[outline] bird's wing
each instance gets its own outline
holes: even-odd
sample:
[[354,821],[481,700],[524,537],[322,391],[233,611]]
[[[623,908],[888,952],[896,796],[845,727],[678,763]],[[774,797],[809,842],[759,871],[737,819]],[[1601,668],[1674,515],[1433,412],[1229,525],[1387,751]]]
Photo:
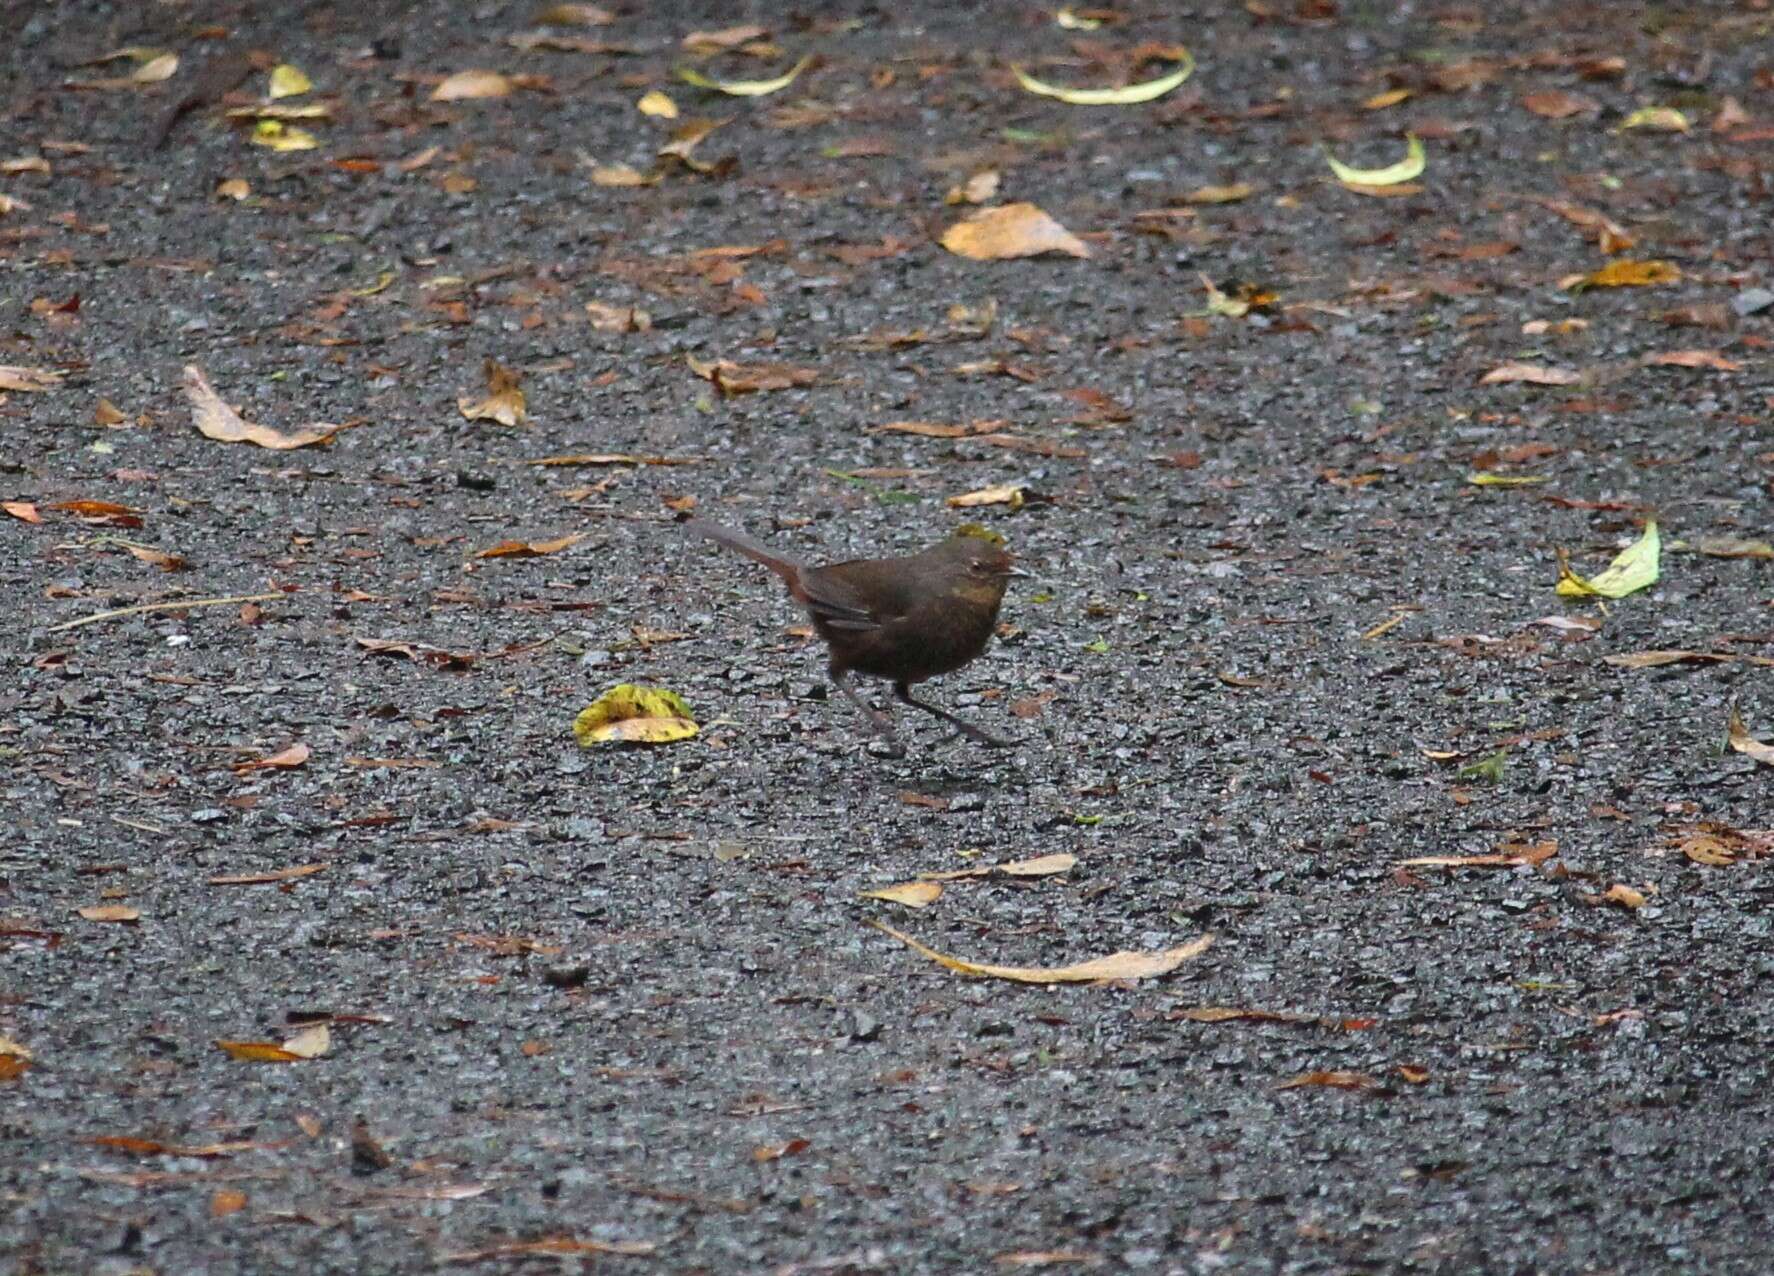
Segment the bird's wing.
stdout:
[[804,572],[801,578],[802,602],[815,619],[835,629],[864,632],[879,629],[882,623],[862,602],[859,596],[840,580],[825,572]]

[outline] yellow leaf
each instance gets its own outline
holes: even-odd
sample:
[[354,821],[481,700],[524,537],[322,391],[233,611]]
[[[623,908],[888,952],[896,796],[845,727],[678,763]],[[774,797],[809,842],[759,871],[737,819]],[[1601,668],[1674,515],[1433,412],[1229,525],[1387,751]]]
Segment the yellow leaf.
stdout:
[[249,184],[243,179],[237,178],[229,178],[219,182],[214,191],[215,197],[219,199],[224,198],[238,201],[247,199],[251,193]]
[[564,3],[552,6],[535,15],[532,21],[537,26],[609,25],[615,21],[615,15],[599,6],[581,3]]
[[495,71],[476,69],[470,69],[457,72],[448,77],[435,88],[430,98],[435,101],[451,101],[507,97],[512,93],[514,86],[509,77]]
[[973,962],[945,955],[878,921],[870,921],[871,925],[946,968],[965,974],[1033,984],[1088,983],[1106,980],[1130,980],[1150,978],[1165,974],[1210,948],[1214,938],[1210,933],[1173,949],[1142,953],[1123,951],[1068,966],[1047,968],[1006,966]]
[[1002,484],[947,498],[946,505],[956,508],[968,508],[987,505],[1002,504],[1009,505],[1013,510],[1020,509],[1024,503],[1024,488],[1018,484]]
[[1054,15],[1054,20],[1062,29],[1077,30],[1097,30],[1104,24],[1100,18],[1079,13],[1068,7],[1059,9]]
[[1646,897],[1642,892],[1624,884],[1617,883],[1609,887],[1601,898],[1605,901],[1615,903],[1630,910],[1642,908],[1646,902]]
[[1187,49],[1178,48],[1179,68],[1166,76],[1117,88],[1089,89],[1072,89],[1047,83],[1027,74],[1021,67],[1013,64],[1011,70],[1023,88],[1030,93],[1057,99],[1069,104],[1091,106],[1136,104],[1154,100],[1170,92],[1182,84],[1195,69],[1194,59]]
[[296,1062],[300,1057],[272,1042],[256,1042],[217,1040],[215,1044],[232,1058],[238,1061],[261,1062]]
[[607,692],[578,715],[573,724],[574,735],[583,748],[607,742],[658,744],[676,742],[694,737],[700,731],[686,702],[675,693],[665,689],[621,683]]
[[1516,487],[1539,484],[1549,481],[1548,476],[1536,475],[1504,475],[1482,471],[1468,475],[1467,483],[1477,486]]
[[942,895],[942,887],[934,881],[912,881],[893,885],[875,890],[861,892],[863,898],[879,899],[913,908],[924,908]]
[[591,178],[594,185],[606,187],[636,187],[656,184],[660,179],[659,175],[646,175],[629,165],[623,164],[600,165],[593,168]]
[[276,119],[260,119],[251,133],[252,142],[279,152],[301,151],[318,148],[321,144],[318,138],[305,130],[287,125]]
[[643,95],[637,102],[637,108],[641,113],[652,117],[668,119],[676,119],[679,114],[676,104],[668,95],[658,90],[652,90]]
[[1685,114],[1679,110],[1667,107],[1645,107],[1632,112],[1617,126],[1616,131],[1640,128],[1669,132],[1688,132],[1691,125]]
[[458,397],[459,410],[467,420],[491,420],[509,427],[517,426],[527,419],[525,396],[515,372],[490,358],[485,361],[484,370],[489,392],[487,396],[477,401],[467,396]]
[[954,254],[976,260],[996,260],[1025,257],[1057,252],[1086,259],[1092,254],[1086,245],[1036,205],[1024,202],[984,210],[950,227],[942,236],[941,244]]
[[273,428],[244,421],[213,389],[201,370],[192,364],[184,367],[184,389],[193,411],[193,423],[205,437],[222,442],[248,442],[271,450],[288,450],[324,442],[337,433],[336,428],[329,425],[315,425],[297,434],[285,434]]
[[1737,709],[1733,704],[1728,724],[1728,743],[1730,748],[1766,765],[1774,766],[1774,745],[1762,742],[1751,735]]
[[289,64],[278,64],[272,68],[269,76],[268,97],[273,100],[305,94],[311,91],[313,87],[311,80],[298,68]]
[[1367,110],[1378,110],[1387,108],[1403,102],[1412,96],[1412,89],[1399,88],[1381,93],[1369,98],[1362,103],[1363,108]]
[[1594,596],[1617,599],[1647,587],[1659,579],[1660,538],[1656,522],[1648,519],[1643,535],[1615,557],[1609,567],[1592,579],[1586,580],[1570,570],[1563,550],[1559,551],[1559,579],[1555,591],[1561,596],[1575,598]]
[[1681,271],[1672,263],[1661,259],[1645,260],[1619,259],[1587,275],[1580,276],[1570,283],[1560,282],[1565,288],[1594,287],[1646,286],[1678,282],[1682,279]]
[[678,78],[693,86],[734,96],[753,97],[769,95],[789,86],[814,59],[809,55],[804,57],[782,76],[766,80],[719,81],[707,76],[692,68],[682,67],[677,70]]
[[1255,187],[1247,183],[1238,183],[1229,185],[1211,185],[1200,187],[1184,196],[1185,202],[1191,204],[1221,204],[1242,201],[1255,193]]
[[1376,169],[1356,169],[1343,164],[1327,153],[1325,159],[1339,180],[1352,186],[1390,186],[1411,181],[1422,173],[1426,166],[1426,154],[1422,141],[1413,134],[1406,134],[1407,153],[1404,159],[1389,166]]

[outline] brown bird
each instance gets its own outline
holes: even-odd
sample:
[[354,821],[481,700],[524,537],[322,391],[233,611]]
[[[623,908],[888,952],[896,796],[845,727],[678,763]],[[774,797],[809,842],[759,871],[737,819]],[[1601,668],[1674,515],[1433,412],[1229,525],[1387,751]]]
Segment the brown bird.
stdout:
[[1007,747],[1013,742],[1000,739],[934,705],[912,698],[910,685],[962,668],[980,655],[989,644],[1009,578],[1023,575],[1000,544],[965,530],[914,556],[849,561],[814,568],[770,549],[745,534],[698,518],[683,524],[684,531],[719,542],[759,562],[783,578],[791,596],[805,608],[830,651],[828,671],[833,683],[859,708],[896,757],[903,754],[890,718],[867,703],[856,691],[849,676],[853,671],[890,680],[899,701],[949,722],[970,739],[995,747]]

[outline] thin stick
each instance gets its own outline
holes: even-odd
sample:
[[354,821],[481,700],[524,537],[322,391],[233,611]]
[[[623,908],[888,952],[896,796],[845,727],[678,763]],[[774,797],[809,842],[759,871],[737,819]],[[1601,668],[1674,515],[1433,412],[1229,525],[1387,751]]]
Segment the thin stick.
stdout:
[[136,605],[92,614],[52,626],[44,632],[53,633],[98,622],[135,614],[157,611],[176,610],[197,607],[278,600],[287,596],[281,592],[248,595],[181,600]]

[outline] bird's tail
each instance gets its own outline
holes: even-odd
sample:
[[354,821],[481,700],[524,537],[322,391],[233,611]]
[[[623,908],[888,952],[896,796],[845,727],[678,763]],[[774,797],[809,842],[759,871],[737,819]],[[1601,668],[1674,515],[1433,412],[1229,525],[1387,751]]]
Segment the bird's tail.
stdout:
[[759,542],[743,533],[704,519],[692,519],[680,525],[684,532],[718,542],[764,565],[779,575],[792,586],[798,583],[803,568],[798,560],[775,553]]

